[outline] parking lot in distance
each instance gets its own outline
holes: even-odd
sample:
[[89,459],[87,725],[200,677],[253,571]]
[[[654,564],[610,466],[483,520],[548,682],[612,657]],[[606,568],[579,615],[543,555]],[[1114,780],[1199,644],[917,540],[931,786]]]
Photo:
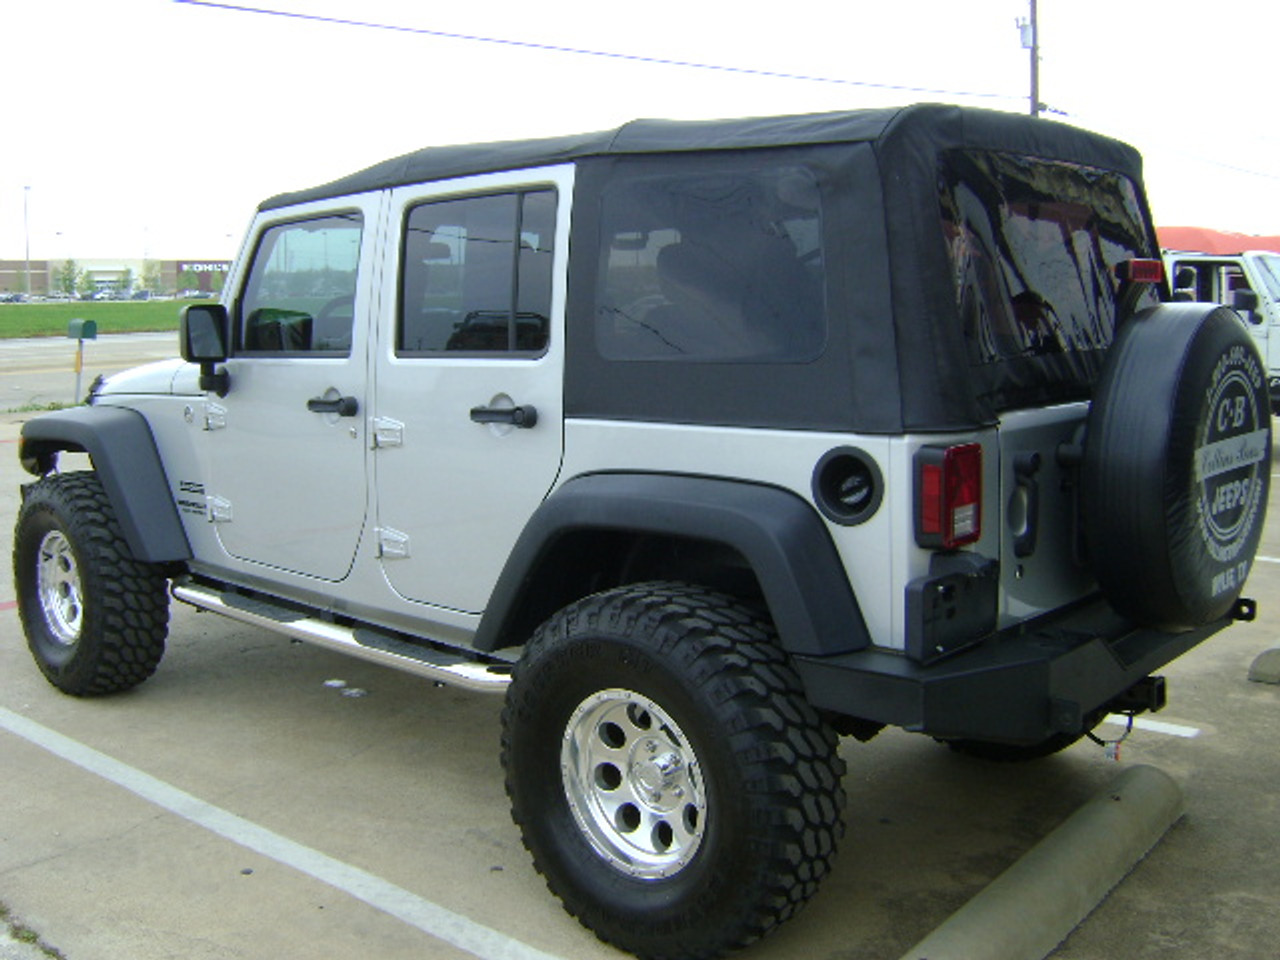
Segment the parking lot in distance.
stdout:
[[[466,694],[174,606],[169,652],[157,675],[130,694],[97,700],[64,698],[45,683],[25,650],[8,575],[0,584],[0,708],[171,789],[330,860],[380,891],[403,890],[410,906],[434,905],[535,954],[571,959],[615,956],[562,911],[533,870],[509,819],[498,760],[498,699]],[[71,960],[322,956],[463,957],[467,952],[368,902],[301,868],[245,846],[0,726],[0,900]],[[1167,732],[1136,730],[1122,748],[1121,762],[1157,765],[1181,782],[1188,812],[1152,853],[1053,955],[1057,960],[1251,960],[1272,955],[1280,936],[1278,687],[1247,682],[1252,659],[1280,638],[1280,516],[1274,511],[1246,594],[1260,601],[1259,621],[1234,627],[1171,665]],[[891,731],[866,744],[844,741],[849,829],[832,878],[802,916],[743,958],[897,958],[1118,774],[1099,748],[1085,742],[1048,761],[1003,766],[960,757],[924,738]],[[0,550],[8,557],[22,474],[15,457],[17,430],[30,413],[0,414]]]

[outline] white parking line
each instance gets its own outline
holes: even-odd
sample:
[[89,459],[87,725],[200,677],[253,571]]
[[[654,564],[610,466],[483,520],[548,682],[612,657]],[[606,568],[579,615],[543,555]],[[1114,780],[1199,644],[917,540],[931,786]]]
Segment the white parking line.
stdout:
[[1255,560],[1259,562],[1274,563],[1280,563],[1280,558],[1258,555],[1260,556],[1255,556]]
[[[1132,719],[1133,728],[1191,739],[1200,736],[1201,730],[1197,728],[1141,717],[1136,717]],[[1105,723],[1122,726],[1127,726],[1130,720],[1128,716],[1109,714],[1103,719]]]
[[238,844],[321,881],[428,934],[484,960],[554,960],[555,957],[466,918],[372,874],[289,839],[213,805],[21,715],[0,707],[0,727],[91,773],[97,775],[166,810]]

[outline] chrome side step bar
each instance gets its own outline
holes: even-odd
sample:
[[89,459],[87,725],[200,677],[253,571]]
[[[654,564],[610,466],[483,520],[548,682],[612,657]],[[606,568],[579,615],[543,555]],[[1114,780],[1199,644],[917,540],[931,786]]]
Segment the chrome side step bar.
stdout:
[[477,662],[455,654],[410,643],[369,628],[342,626],[263,601],[186,583],[175,583],[171,591],[175,599],[249,625],[261,628],[442,683],[478,692],[505,694],[510,678],[510,666]]

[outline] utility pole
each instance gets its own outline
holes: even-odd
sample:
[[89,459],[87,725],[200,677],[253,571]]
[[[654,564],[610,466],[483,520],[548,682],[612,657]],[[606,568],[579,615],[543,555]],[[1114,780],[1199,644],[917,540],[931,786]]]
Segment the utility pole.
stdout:
[[1020,32],[1022,47],[1030,51],[1030,116],[1038,117],[1042,108],[1040,100],[1039,79],[1038,9],[1038,0],[1030,0],[1030,18],[1017,21]]

